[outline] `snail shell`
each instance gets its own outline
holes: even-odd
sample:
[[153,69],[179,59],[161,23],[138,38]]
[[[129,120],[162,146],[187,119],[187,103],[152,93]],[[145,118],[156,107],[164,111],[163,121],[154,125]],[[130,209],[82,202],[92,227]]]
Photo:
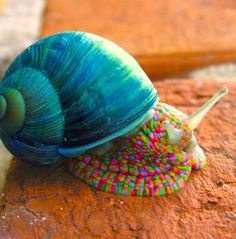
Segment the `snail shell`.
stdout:
[[34,165],[51,165],[62,161],[67,157],[75,157],[88,150],[130,131],[142,122],[149,112],[157,104],[158,95],[150,80],[132,57],[114,43],[92,34],[80,32],[64,32],[41,39],[21,53],[10,66],[0,84],[0,135],[4,143],[11,153],[20,159]]

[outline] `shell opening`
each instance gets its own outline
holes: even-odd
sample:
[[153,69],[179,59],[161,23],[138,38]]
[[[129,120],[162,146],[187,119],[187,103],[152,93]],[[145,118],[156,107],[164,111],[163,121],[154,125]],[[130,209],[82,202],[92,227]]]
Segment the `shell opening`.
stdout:
[[195,112],[190,116],[188,117],[187,121],[189,126],[192,130],[196,129],[203,119],[207,114],[212,107],[225,95],[228,93],[228,89],[225,87],[219,91],[210,99]]

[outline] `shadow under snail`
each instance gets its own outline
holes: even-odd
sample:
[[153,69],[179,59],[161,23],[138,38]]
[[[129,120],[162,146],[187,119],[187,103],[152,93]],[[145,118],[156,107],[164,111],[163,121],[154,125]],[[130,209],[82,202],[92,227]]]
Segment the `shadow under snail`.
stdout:
[[171,106],[163,103],[159,103],[159,98],[156,90],[147,76],[134,59],[122,49],[110,41],[89,33],[77,32],[63,32],[39,40],[20,54],[9,67],[0,83],[0,137],[7,148],[16,158],[37,166],[45,166],[64,162],[68,165],[69,171],[96,189],[123,195],[153,196],[164,195],[179,191],[183,186],[190,174],[192,169],[201,169],[205,164],[205,156],[194,136],[193,131],[213,105],[227,92],[227,88],[222,89],[198,110],[189,117]]

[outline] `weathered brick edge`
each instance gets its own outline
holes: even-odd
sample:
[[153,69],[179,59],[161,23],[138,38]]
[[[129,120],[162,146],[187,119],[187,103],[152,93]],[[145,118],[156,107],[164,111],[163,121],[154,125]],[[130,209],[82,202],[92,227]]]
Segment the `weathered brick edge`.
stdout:
[[[41,22],[45,6],[46,0],[22,0],[20,1],[14,0],[0,1],[0,40],[0,80],[4,72],[10,63],[15,57],[19,53],[38,38],[41,30]],[[12,157],[0,142],[0,199],[2,189],[5,182],[5,175],[10,164],[10,161]]]

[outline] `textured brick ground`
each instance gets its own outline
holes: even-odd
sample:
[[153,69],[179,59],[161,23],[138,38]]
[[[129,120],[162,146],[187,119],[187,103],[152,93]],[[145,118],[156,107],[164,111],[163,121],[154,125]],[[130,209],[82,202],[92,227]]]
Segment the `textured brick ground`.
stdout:
[[141,0],[137,1],[129,0],[96,0],[96,5],[93,0],[48,0],[48,4],[44,20],[43,36],[59,31],[70,30],[79,30],[93,32],[113,40],[135,56],[149,75],[155,75],[159,77],[176,73],[196,67],[228,61],[236,60],[236,1],[232,0],[190,0],[186,1],[180,0]]
[[[197,131],[198,138],[207,155],[208,163],[207,167],[201,171],[192,173],[184,190],[174,195],[161,198],[145,198],[116,196],[94,190],[66,172],[64,168],[34,168],[14,159],[8,178],[0,212],[0,238],[32,239],[63,238],[144,238],[167,239],[171,238],[178,239],[188,238],[201,239],[231,239],[236,238],[235,226],[236,222],[236,177],[235,173],[236,137],[235,129],[236,123],[236,87],[234,83],[224,83],[230,88],[230,94],[224,98],[210,114]],[[161,99],[181,109],[188,114],[204,102],[224,84],[210,81],[172,80],[156,83]]]

